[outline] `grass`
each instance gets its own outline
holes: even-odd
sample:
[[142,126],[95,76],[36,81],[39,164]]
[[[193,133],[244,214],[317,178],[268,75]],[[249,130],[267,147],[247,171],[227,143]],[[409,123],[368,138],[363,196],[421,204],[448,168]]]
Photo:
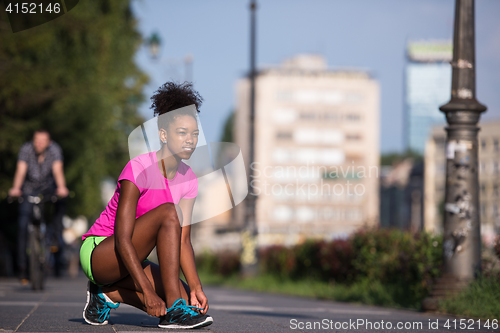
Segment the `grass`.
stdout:
[[[409,300],[408,296],[409,292],[408,286],[398,285],[384,285],[377,281],[363,280],[348,285],[344,284],[333,284],[319,281],[282,279],[272,275],[262,275],[249,279],[242,279],[236,275],[227,277],[220,275],[199,271],[200,278],[204,285],[215,285],[247,290],[305,297],[388,307],[395,308],[407,308],[417,310],[422,309],[420,300]],[[445,313],[462,316],[484,319],[500,319],[500,283],[497,277],[479,277],[476,281],[472,282],[468,288],[453,298],[441,302],[439,310]]]
[[469,285],[470,286],[454,297],[450,299],[440,302],[440,310],[447,313],[457,315],[486,319],[500,319],[500,282],[498,277],[485,277],[481,276]]
[[255,291],[315,298],[372,305],[383,306],[397,308],[403,308],[420,309],[420,302],[410,301],[406,295],[407,291],[404,286],[392,285],[384,285],[377,281],[362,280],[349,285],[343,284],[335,284],[307,279],[301,280],[281,279],[272,275],[262,275],[249,279],[242,279],[235,275],[228,277],[208,273],[199,270],[200,279],[204,285],[215,285]]

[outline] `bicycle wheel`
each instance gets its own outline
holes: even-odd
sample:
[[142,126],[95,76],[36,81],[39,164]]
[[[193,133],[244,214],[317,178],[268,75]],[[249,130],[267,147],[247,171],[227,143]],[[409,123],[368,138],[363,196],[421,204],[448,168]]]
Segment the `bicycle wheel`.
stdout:
[[45,261],[44,259],[45,253],[42,234],[39,226],[31,225],[30,227],[29,245],[30,275],[30,279],[31,285],[33,290],[42,290],[44,286],[44,271]]

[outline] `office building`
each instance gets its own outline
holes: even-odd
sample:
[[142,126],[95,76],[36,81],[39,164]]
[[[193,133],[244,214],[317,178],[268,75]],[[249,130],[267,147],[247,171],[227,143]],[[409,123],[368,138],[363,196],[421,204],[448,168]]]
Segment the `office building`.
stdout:
[[[256,78],[255,135],[255,154],[253,187],[257,195],[256,218],[259,236],[258,241],[259,246],[274,244],[291,245],[302,241],[306,238],[320,238],[329,239],[347,236],[364,225],[378,225],[379,199],[379,115],[380,93],[379,84],[364,70],[333,70],[328,68],[325,59],[318,55],[299,55],[284,61],[281,65],[260,70]],[[249,158],[249,78],[243,78],[237,82],[236,91],[235,140],[242,150],[246,162]],[[239,204],[235,213],[236,220],[244,219],[244,204]]]
[[[496,121],[481,121],[479,125],[480,129],[478,137],[479,158],[478,162],[479,172],[479,184],[481,231],[483,239],[486,243],[491,243],[495,234],[500,233],[500,120]],[[442,125],[433,128],[426,146],[425,157],[425,182],[424,186],[425,196],[424,211],[425,229],[430,232],[440,233],[444,230],[442,226],[445,194],[446,166],[446,133]]]
[[407,63],[405,71],[405,129],[406,147],[423,155],[425,148],[425,143],[429,135],[432,126],[446,123],[444,113],[439,111],[439,107],[449,101],[451,90],[451,66],[449,63],[452,59],[452,41],[416,41],[414,42],[409,42],[407,48]]

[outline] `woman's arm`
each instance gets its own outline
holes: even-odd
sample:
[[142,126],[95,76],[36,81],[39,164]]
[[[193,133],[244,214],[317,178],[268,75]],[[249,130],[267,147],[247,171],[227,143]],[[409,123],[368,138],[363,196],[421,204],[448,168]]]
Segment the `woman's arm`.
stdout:
[[[137,205],[140,194],[139,189],[131,182],[127,180],[122,180],[115,224],[115,247],[120,257],[138,289],[144,296],[144,303],[148,309],[148,314],[158,316],[166,314],[166,308],[164,303],[156,293],[149,280],[144,272],[136,251],[132,243],[132,235],[134,230]],[[149,308],[153,308],[154,313],[150,313]],[[159,309],[161,309],[161,313],[157,313]]]
[[190,235],[192,212],[196,197],[191,199],[181,199],[179,202],[179,207],[181,208],[183,216],[183,224],[181,238],[181,249],[180,262],[182,271],[186,279],[187,284],[191,290],[191,298],[197,300],[199,304],[191,304],[203,309],[202,313],[206,313],[208,309],[208,302],[204,293],[203,292],[201,283],[196,269],[194,251],[192,247]]

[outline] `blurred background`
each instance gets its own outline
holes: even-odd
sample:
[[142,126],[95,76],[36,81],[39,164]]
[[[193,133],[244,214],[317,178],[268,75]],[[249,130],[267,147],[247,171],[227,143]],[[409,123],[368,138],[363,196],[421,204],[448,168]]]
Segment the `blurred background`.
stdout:
[[[439,273],[429,273],[440,264],[440,235],[442,231],[445,169],[445,116],[437,109],[450,99],[454,0],[293,1],[259,2],[257,6],[255,159],[261,188],[256,204],[257,244],[268,271],[299,270],[314,265],[314,253],[362,253],[361,242],[371,243],[367,256],[348,272],[327,270],[320,259],[316,262],[323,280],[361,274],[360,263],[376,252],[376,243],[383,247],[387,234],[377,241],[358,233],[364,228],[384,228],[410,234],[426,233],[425,246],[430,246],[436,262],[424,270],[428,281]],[[67,242],[77,249],[82,220],[92,224],[113,193],[117,176],[129,158],[127,136],[133,129],[153,116],[148,97],[167,80],[191,81],[204,99],[200,117],[207,142],[235,142],[248,162],[249,138],[248,126],[250,41],[249,1],[213,1],[107,0],[96,2],[81,1],[73,10],[51,22],[13,34],[3,7],[0,16],[0,197],[4,199],[12,183],[19,149],[38,128],[46,128],[63,149],[66,180],[71,193],[65,227],[75,229]],[[479,137],[481,233],[485,245],[491,247],[500,229],[500,95],[497,90],[500,85],[500,1],[478,0],[476,4],[476,59],[477,97],[489,110],[481,116]],[[224,274],[238,270],[238,254],[219,263],[207,253],[238,253],[242,247],[241,230],[245,224],[244,203],[230,211],[194,226],[193,239],[195,250],[205,254],[210,267]],[[16,209],[2,200],[0,207],[0,274],[14,275]],[[286,250],[313,240],[318,242],[294,256]],[[210,206],[215,198],[202,198],[199,204]],[[340,261],[351,267],[351,254]],[[335,240],[344,242],[323,250]],[[304,166],[307,176],[296,173]]]

